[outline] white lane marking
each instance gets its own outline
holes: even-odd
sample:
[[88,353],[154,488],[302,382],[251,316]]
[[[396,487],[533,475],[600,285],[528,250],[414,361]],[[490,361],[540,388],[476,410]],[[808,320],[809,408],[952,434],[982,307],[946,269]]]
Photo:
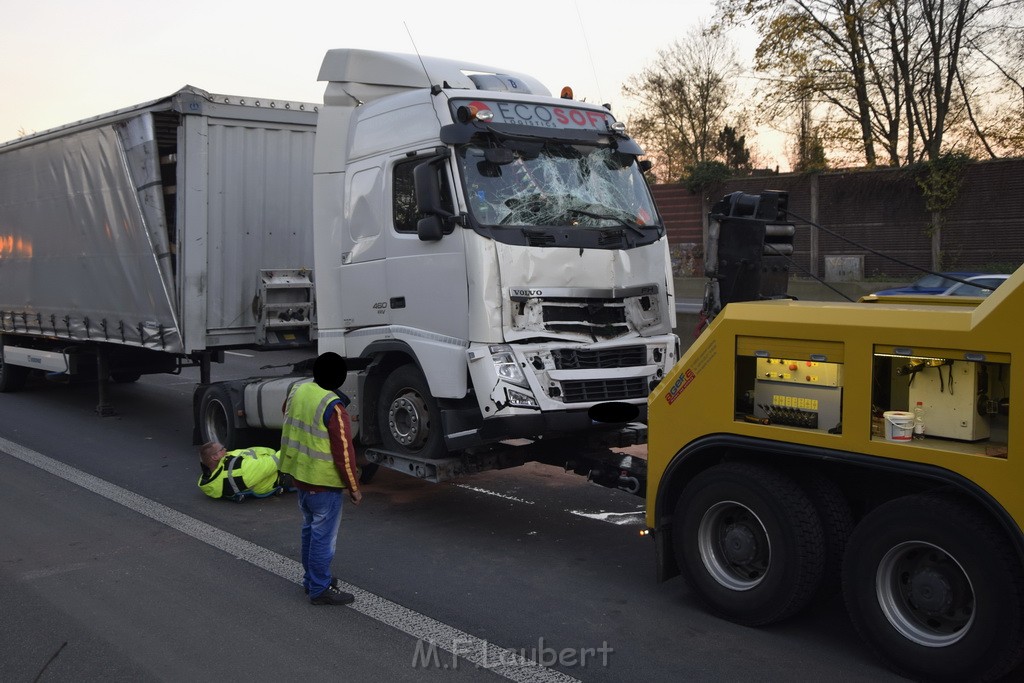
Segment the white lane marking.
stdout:
[[505,499],[530,505],[536,504],[534,502],[513,496],[496,492],[481,488],[462,484],[454,484],[454,486],[472,491],[489,495]]
[[570,514],[618,525],[640,525],[644,523],[644,511],[626,512],[605,512],[591,513],[575,510],[567,510]]
[[[541,665],[513,649],[506,649],[347,583],[341,583],[342,588],[357,597],[351,608],[373,619],[418,639],[417,655],[436,648],[510,680],[530,683],[551,681],[570,683],[578,680],[559,671]],[[135,493],[0,437],[0,451],[101,496],[296,584],[301,584],[303,572],[300,563]]]
[[225,351],[224,353],[227,355],[231,355],[238,356],[246,358],[252,358],[256,356],[253,354],[249,354],[233,351]]

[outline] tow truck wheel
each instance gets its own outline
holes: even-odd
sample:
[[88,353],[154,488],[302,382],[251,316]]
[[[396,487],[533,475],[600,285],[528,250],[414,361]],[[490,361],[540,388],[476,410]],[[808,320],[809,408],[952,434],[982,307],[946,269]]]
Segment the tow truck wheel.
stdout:
[[896,669],[912,677],[933,680],[995,680],[1024,661],[1024,577],[1020,561],[994,523],[967,502],[951,496],[925,494],[899,498],[876,508],[857,526],[848,544],[843,571],[843,593],[853,624],[864,640]]
[[694,478],[683,491],[674,512],[673,545],[679,569],[694,593],[712,611],[734,622],[750,626],[770,624],[792,615],[807,605],[821,583],[825,554],[821,521],[806,493],[793,479],[771,468],[747,463],[728,463],[712,467]]
[[26,383],[29,371],[28,367],[7,364],[3,361],[2,344],[0,344],[0,393],[10,393],[18,391],[22,389]]
[[430,393],[426,380],[415,366],[408,364],[395,368],[383,383],[377,409],[382,438],[385,449],[405,454],[434,459],[443,457],[445,453],[439,408],[436,401]]

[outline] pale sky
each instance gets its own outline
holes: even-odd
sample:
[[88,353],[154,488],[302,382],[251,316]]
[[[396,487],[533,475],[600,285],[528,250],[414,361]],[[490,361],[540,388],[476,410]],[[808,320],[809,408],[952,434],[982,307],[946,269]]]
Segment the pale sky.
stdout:
[[365,48],[452,58],[531,74],[557,95],[563,85],[572,85],[577,99],[610,104],[618,118],[626,118],[628,104],[621,95],[622,83],[655,60],[657,51],[684,37],[690,27],[713,13],[713,0],[546,0],[542,1],[362,0],[287,2],[260,0],[179,0],[157,4],[125,0],[0,0],[0,142],[15,139],[21,131],[36,132],[169,95],[187,84],[215,93],[306,102],[321,102],[325,85],[316,80],[324,53],[330,48]]

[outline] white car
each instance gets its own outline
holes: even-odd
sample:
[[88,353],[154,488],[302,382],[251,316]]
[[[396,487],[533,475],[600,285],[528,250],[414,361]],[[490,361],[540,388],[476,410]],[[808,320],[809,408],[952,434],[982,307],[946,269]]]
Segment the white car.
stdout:
[[958,282],[942,292],[941,296],[967,296],[986,297],[1010,276],[1006,274],[988,274],[969,277],[964,279],[964,282]]

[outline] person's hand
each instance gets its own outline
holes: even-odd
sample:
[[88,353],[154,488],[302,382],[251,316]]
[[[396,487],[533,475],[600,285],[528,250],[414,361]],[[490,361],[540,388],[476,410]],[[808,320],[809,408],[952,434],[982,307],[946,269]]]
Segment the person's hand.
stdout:
[[362,495],[361,491],[350,489],[348,489],[349,496],[353,504],[358,505],[362,499]]

